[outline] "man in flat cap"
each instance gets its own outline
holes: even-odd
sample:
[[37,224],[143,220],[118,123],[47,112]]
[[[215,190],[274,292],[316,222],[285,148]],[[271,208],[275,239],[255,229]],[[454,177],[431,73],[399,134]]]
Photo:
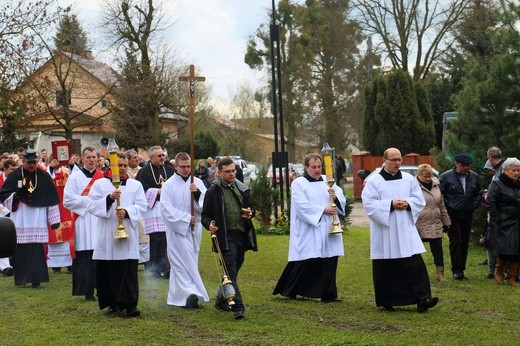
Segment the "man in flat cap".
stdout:
[[440,177],[440,187],[448,213],[452,222],[452,224],[448,232],[450,253],[453,277],[456,281],[464,279],[464,271],[466,267],[467,254],[472,222],[473,213],[480,205],[482,191],[480,181],[478,174],[469,168],[473,160],[468,154],[457,154],[455,158],[455,167],[452,169],[443,173]]

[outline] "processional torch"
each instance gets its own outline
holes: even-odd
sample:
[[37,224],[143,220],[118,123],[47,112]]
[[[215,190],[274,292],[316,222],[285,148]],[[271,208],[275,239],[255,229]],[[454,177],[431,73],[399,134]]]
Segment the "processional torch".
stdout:
[[[328,143],[324,143],[322,150],[324,164],[326,177],[327,181],[326,182],[329,187],[329,191],[333,190],[334,181],[332,165],[332,149]],[[335,213],[333,219],[331,230],[328,234],[339,234],[344,233],[340,226]],[[331,207],[335,207],[335,203],[333,199],[331,199]]]
[[[109,153],[110,160],[110,164],[112,179],[112,183],[118,192],[121,183],[118,162],[118,155],[117,155],[119,148],[116,143],[114,138],[111,138],[106,149]],[[118,223],[117,231],[114,237],[116,239],[124,239],[128,238],[129,234],[125,231],[125,227],[122,222],[122,219],[118,219],[119,225]],[[120,204],[120,198],[115,201],[117,202],[116,211],[122,210],[123,209]]]
[[[211,237],[214,247],[216,251],[216,255],[218,256],[218,262],[220,262],[220,266],[223,272],[221,282],[220,284],[224,299],[227,301],[229,306],[235,305],[234,299],[235,297],[235,290],[230,279],[229,273],[228,273],[218,241],[216,234],[212,233]],[[218,268],[219,275],[221,274]]]

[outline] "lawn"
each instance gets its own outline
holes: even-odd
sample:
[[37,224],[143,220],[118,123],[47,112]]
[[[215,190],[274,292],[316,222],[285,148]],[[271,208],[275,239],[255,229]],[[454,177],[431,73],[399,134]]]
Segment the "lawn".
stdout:
[[[379,311],[374,304],[369,248],[368,229],[352,227],[344,234],[346,256],[340,259],[338,270],[338,287],[342,303],[326,303],[303,299],[289,300],[270,294],[286,263],[288,244],[288,236],[258,236],[260,252],[247,254],[245,264],[240,274],[239,282],[246,306],[246,320],[234,321],[231,314],[217,311],[211,302],[196,310],[186,310],[166,305],[167,281],[155,278],[140,269],[140,303],[141,317],[133,319],[105,315],[104,311],[98,311],[97,303],[86,302],[83,297],[71,297],[71,275],[66,273],[56,274],[50,273],[50,281],[40,290],[15,287],[12,278],[0,277],[0,325],[1,345],[264,345],[463,345],[488,345],[513,344],[518,336],[519,314],[519,288],[496,285],[493,280],[485,279],[486,267],[479,264],[485,257],[484,249],[476,246],[471,247],[466,274],[469,279],[459,282],[449,277],[446,283],[437,283],[434,279],[434,268],[429,250],[424,256],[431,277],[433,294],[440,298],[439,305],[426,313],[418,314],[413,306],[400,308],[394,313]],[[212,301],[219,281],[215,257],[210,251],[210,240],[206,231],[203,241],[199,268]],[[445,262],[450,262],[445,240]]]

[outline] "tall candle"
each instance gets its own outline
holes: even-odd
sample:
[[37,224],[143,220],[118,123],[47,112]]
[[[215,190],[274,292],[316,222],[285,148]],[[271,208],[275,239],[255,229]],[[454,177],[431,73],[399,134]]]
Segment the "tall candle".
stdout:
[[332,160],[330,155],[326,155],[325,154],[324,159],[325,172],[327,179],[332,179],[333,177],[332,164]]
[[117,152],[111,152],[110,155],[110,164],[112,176],[112,181],[115,182],[119,182],[120,180],[120,176],[118,162],[118,157]]

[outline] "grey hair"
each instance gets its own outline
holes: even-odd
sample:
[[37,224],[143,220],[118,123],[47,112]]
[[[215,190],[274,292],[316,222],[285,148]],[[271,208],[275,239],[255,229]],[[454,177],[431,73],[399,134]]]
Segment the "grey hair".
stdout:
[[148,152],[148,156],[151,157],[153,156],[153,152],[156,150],[158,150],[162,149],[162,147],[157,145],[155,146],[153,146],[149,148]]
[[124,154],[125,154],[127,159],[130,159],[132,155],[136,155],[138,154],[135,150],[131,149],[127,150]]
[[515,157],[508,157],[501,166],[503,172],[510,169],[510,168],[514,166],[519,166],[520,168],[520,160]]

